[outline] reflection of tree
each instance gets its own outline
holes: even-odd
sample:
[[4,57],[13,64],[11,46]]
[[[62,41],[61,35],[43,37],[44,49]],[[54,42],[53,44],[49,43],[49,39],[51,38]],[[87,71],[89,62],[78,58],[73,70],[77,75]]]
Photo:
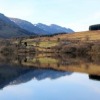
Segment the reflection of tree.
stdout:
[[40,39],[37,39],[35,42],[36,46],[39,46],[40,42]]
[[57,63],[57,67],[60,67],[60,63]]
[[33,68],[35,67],[40,68],[52,69],[56,70],[65,71],[80,72],[89,74],[98,75],[100,74],[100,59],[99,55],[98,57],[91,57],[87,56],[81,57],[69,55],[67,54],[68,55],[62,54],[63,55],[58,54],[60,55],[55,54],[57,55],[51,54],[46,54],[38,55],[40,54],[34,55],[30,54],[30,55],[25,54],[21,55],[23,54],[19,55],[1,55],[0,58],[0,64],[6,64],[4,63],[9,64],[23,66],[23,67],[26,66]]
[[48,63],[48,67],[50,67],[50,63]]
[[36,58],[36,63],[39,67],[41,64],[38,58]]

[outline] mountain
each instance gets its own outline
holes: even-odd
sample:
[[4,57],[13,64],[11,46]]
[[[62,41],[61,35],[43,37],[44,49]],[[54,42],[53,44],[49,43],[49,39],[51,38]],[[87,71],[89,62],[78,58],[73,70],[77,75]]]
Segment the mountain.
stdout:
[[55,24],[51,24],[50,26],[40,23],[34,25],[46,31],[50,34],[59,33],[73,33],[74,31],[72,29],[63,27],[60,26]]
[[10,18],[10,20],[17,24],[17,25],[23,29],[27,30],[27,31],[36,33],[38,35],[46,35],[58,33],[64,33],[62,32],[67,33],[71,33],[75,32],[71,29],[63,27],[53,24],[52,24],[49,26],[41,23],[35,24],[33,24],[30,22],[16,18]]
[[67,33],[73,33],[74,31],[68,28],[66,28],[53,24],[52,24],[49,26],[41,23],[35,24],[33,24],[30,22],[16,18],[9,18],[5,16],[6,15],[0,13],[0,38],[8,38],[17,37],[21,37],[33,35],[48,35],[58,33],[64,33],[62,32]]
[[24,29],[30,32],[36,33],[38,35],[47,34],[49,33],[44,30],[40,28],[35,25],[32,24],[32,23],[25,20],[20,19],[16,18],[10,18],[10,20],[17,24],[20,28]]
[[16,24],[3,14],[1,12],[0,15],[0,20],[1,20],[7,24],[11,24],[13,26],[18,27],[18,25]]
[[33,35],[33,33],[29,32],[26,30],[22,29],[16,24],[3,14],[0,13],[0,38],[10,38],[15,37],[26,36]]
[[74,31],[72,29],[63,27],[53,24],[52,25],[51,23],[50,28],[53,28],[51,29],[55,31],[52,32],[56,33],[65,32],[69,33],[73,33]]

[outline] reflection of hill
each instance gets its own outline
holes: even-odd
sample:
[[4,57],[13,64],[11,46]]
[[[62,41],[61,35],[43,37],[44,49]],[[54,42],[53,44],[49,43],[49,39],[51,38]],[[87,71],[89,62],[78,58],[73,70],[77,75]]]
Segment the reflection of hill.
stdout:
[[72,73],[70,72],[63,72],[51,70],[36,69],[25,67],[20,66],[16,65],[8,65],[4,64],[6,65],[0,65],[0,89],[1,89],[8,85],[17,84],[24,83],[29,81],[34,78],[38,80],[42,80],[46,78],[54,79],[58,78],[62,76],[69,75]]
[[34,78],[38,80],[42,80],[46,78],[55,79],[62,77],[62,76],[71,75],[71,72],[64,72],[51,70],[39,69],[34,69],[36,70],[32,70],[27,73],[22,75],[15,80],[11,82],[13,83],[10,84],[17,84],[24,83],[28,81],[29,81]]
[[89,56],[85,57],[81,58],[83,57],[71,56],[66,55],[60,56],[56,56],[52,55],[54,56],[50,55],[52,56],[48,55],[38,55],[37,57],[33,57],[32,59],[25,58],[27,59],[24,61],[22,61],[22,65],[33,67],[46,69],[50,68],[48,69],[52,69],[60,71],[76,72],[87,73],[87,74],[100,75],[100,57],[93,57]]
[[100,76],[100,57],[93,57],[89,56],[82,58],[83,57],[78,57],[74,55],[69,56],[67,55],[59,55],[45,54],[41,54],[34,56],[36,55],[29,55],[23,54],[25,55],[15,55],[17,56],[12,55],[8,55],[4,56],[5,55],[0,55],[0,88],[2,88],[8,85],[17,84],[23,83],[29,81],[34,78],[38,80],[42,80],[46,78],[54,79],[58,78],[62,76],[69,75],[72,73],[70,72],[78,72],[85,73],[89,74],[90,79],[95,79],[97,78],[93,76]]
[[10,84],[11,80],[12,81],[18,77],[28,72],[29,71],[31,70],[29,68],[25,68],[18,66],[11,66],[4,64],[6,65],[0,65],[0,89],[1,89],[9,84]]

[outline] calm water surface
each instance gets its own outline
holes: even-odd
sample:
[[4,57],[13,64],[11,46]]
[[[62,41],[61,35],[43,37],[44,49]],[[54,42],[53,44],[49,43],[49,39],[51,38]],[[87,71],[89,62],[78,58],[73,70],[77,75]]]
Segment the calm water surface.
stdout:
[[[84,59],[82,58],[65,57],[64,55],[64,59],[61,57],[53,57],[46,55],[39,55],[38,57],[34,57],[29,55],[27,56],[21,56],[23,55],[11,58],[11,56],[9,57],[4,58],[2,55],[0,58],[0,100],[100,100],[100,74],[100,64],[98,59],[96,57],[96,60],[91,58]],[[46,63],[45,61],[46,58]],[[47,69],[46,67],[47,65]]]

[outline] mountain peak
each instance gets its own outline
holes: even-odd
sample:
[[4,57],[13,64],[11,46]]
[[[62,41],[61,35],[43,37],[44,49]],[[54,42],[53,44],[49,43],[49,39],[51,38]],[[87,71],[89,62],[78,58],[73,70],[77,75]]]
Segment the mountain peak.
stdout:
[[8,17],[1,13],[0,14],[0,38],[5,38],[18,37],[31,35],[33,34],[29,32],[28,31],[21,28],[15,23],[8,18]]
[[6,16],[4,14],[0,13],[0,16]]
[[73,33],[74,31],[72,29],[63,27],[59,25],[53,24],[49,25],[41,24],[43,23],[39,23],[34,25],[36,26],[48,32],[49,32],[49,34],[61,33],[65,32],[63,33]]
[[59,25],[54,24],[48,25],[42,23],[32,24],[32,23],[25,20],[20,19],[16,18],[10,18],[10,20],[14,22],[16,24],[21,28],[26,30],[30,32],[33,32],[38,35],[48,35],[58,33],[73,33],[74,31],[72,29],[63,27]]

